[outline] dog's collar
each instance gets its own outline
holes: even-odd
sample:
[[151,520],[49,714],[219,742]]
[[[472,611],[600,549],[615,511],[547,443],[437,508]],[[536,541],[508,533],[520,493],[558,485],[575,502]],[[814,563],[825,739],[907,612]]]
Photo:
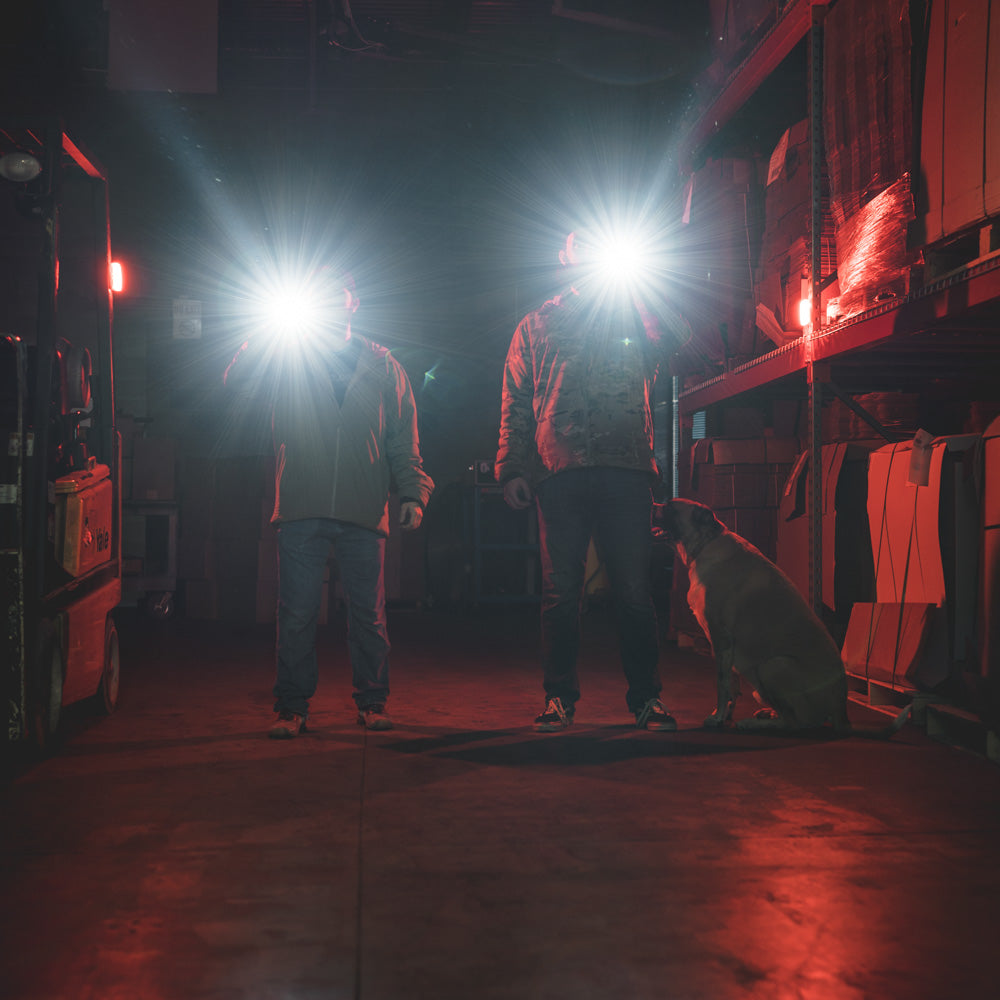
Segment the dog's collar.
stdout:
[[705,546],[720,536],[718,534],[702,539],[695,547],[690,549],[685,546],[685,552],[687,556],[686,565],[692,565],[703,550]]

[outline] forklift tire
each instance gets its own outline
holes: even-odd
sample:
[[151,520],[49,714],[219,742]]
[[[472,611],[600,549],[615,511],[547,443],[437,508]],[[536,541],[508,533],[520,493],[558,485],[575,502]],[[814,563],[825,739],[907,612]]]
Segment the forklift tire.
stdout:
[[109,715],[114,712],[118,702],[120,678],[120,657],[118,633],[112,616],[108,614],[106,622],[103,669],[96,699],[98,707],[103,714]]
[[31,722],[35,744],[40,751],[47,751],[55,744],[61,715],[64,668],[59,631],[52,621],[42,621],[40,628],[37,665],[32,690]]

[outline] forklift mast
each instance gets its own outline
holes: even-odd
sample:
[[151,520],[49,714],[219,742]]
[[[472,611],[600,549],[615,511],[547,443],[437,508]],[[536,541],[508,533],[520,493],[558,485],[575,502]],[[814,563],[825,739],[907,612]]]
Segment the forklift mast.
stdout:
[[112,614],[121,596],[120,448],[114,405],[109,199],[107,173],[67,134],[59,120],[35,122],[0,119],[0,420],[5,445],[0,493],[0,605],[4,612],[0,652],[8,744],[32,738],[43,746],[56,731],[62,706],[102,693],[107,711],[117,701],[118,649]]

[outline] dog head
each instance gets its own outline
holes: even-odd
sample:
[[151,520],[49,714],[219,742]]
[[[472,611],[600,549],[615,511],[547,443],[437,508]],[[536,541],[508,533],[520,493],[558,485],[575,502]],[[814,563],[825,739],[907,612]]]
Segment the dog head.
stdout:
[[708,506],[694,501],[677,498],[662,504],[654,504],[653,524],[676,549],[685,565],[689,565],[707,543],[723,534],[726,529]]

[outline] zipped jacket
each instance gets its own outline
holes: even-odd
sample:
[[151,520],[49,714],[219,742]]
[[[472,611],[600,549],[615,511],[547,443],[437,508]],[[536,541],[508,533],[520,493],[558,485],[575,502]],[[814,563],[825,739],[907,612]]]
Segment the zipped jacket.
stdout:
[[425,507],[435,484],[422,468],[414,396],[404,369],[386,349],[353,334],[346,349],[309,355],[290,353],[268,359],[237,356],[227,371],[226,382],[238,367],[251,379],[262,376],[272,407],[272,424],[276,465],[276,500],[272,519],[273,523],[320,517],[344,521],[389,535],[388,500],[391,489]]
[[656,330],[651,321],[641,319],[637,311],[627,308],[601,314],[591,309],[577,294],[556,297],[525,317],[517,327],[508,350],[503,378],[501,428],[494,475],[501,484],[521,476],[534,485],[549,476],[569,469],[602,466],[658,473],[653,447],[652,391],[657,369]]

